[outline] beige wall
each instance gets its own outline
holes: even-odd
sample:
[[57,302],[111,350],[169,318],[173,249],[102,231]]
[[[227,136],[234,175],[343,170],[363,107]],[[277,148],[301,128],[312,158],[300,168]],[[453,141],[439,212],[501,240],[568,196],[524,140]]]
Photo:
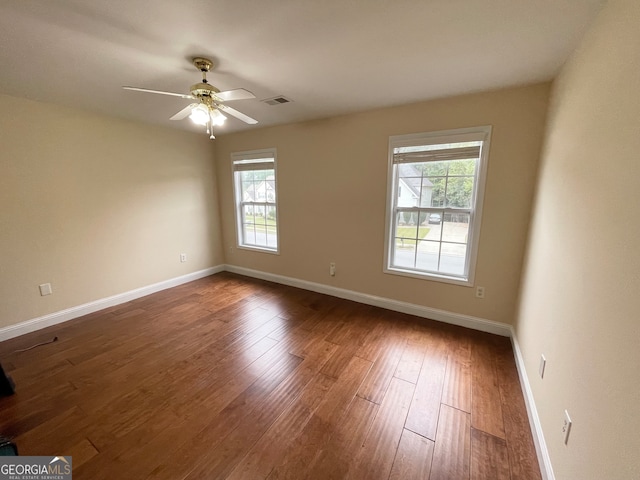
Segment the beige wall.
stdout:
[[[121,121],[66,108],[0,95],[0,328],[43,315],[223,263],[220,241],[213,149],[206,136]],[[52,282],[53,295],[40,297],[38,284]],[[180,252],[188,253],[188,263],[179,263]]]
[[[230,264],[413,303],[420,305],[507,323],[513,321],[526,235],[548,100],[549,84],[533,86],[439,100],[283,126],[247,131],[221,137],[215,142],[226,261]],[[382,273],[389,136],[475,126],[492,125],[493,129],[476,279],[476,284],[486,287],[486,299],[476,299],[472,288]],[[235,248],[236,243],[230,161],[231,152],[277,147],[277,162],[281,255],[259,253]],[[332,260],[337,263],[337,276],[333,278],[328,275],[328,265]]]
[[[640,230],[640,3],[636,0],[611,0],[576,53],[563,70],[554,87],[523,286],[517,326],[517,332],[557,480],[628,480],[640,478],[640,377],[640,251],[638,247]],[[564,409],[569,409],[573,424],[569,445],[563,445],[560,433]],[[540,354],[545,354],[548,363],[544,381],[539,378],[537,371]]]

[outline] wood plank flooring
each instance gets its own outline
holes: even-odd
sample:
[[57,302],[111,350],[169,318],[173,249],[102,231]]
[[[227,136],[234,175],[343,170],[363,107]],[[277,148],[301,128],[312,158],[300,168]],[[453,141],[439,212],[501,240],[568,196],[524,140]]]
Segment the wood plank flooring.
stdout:
[[[327,296],[226,273],[222,273],[1,343],[0,362],[17,383],[17,394],[0,399],[0,433],[14,439],[22,455],[72,455],[74,480],[93,480],[117,478],[183,480],[208,479],[357,479],[536,480],[541,478],[509,339],[396,313]],[[59,341],[22,352],[15,351],[56,337]]]

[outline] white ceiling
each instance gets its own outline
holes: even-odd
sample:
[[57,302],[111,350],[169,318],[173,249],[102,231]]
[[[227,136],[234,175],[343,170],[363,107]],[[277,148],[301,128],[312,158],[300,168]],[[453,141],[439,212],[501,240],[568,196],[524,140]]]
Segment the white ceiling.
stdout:
[[[180,0],[0,0],[0,93],[77,107],[124,118],[199,131],[189,120],[169,122],[168,118],[189,103],[185,99],[121,90],[123,85],[188,93],[190,85],[200,80],[200,73],[189,63],[192,56],[208,56],[218,65],[209,76],[210,82],[221,90],[243,87],[253,92],[258,99],[233,102],[231,106],[259,120],[259,125],[248,126],[232,117],[215,134],[315,118],[472,92],[543,81],[553,78],[576,45],[603,2],[597,0]],[[258,101],[283,94],[294,102],[272,107]]]

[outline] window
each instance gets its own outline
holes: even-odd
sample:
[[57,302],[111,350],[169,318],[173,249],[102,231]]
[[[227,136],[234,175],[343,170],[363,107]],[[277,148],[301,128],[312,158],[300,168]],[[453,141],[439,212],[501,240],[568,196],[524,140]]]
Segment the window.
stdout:
[[387,218],[387,230],[385,240],[385,272],[472,286],[479,233],[482,202],[491,128],[487,126],[460,130],[397,136],[390,137],[389,158]]
[[237,233],[238,246],[257,250],[278,253],[278,246],[277,198],[276,189],[276,153],[275,149],[241,152],[232,154]]

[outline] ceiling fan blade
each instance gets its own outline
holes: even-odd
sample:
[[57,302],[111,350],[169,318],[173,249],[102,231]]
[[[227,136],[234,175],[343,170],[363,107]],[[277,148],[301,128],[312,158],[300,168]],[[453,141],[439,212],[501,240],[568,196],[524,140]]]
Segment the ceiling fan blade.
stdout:
[[241,88],[230,90],[215,93],[214,96],[221,101],[229,101],[238,100],[251,99],[256,98],[254,94],[248,90]]
[[187,94],[176,93],[170,92],[147,89],[136,87],[126,86],[121,87],[126,90],[137,91],[148,93],[160,94],[164,95],[175,96],[188,99],[196,98],[191,95]]
[[198,104],[194,103],[189,105],[171,117],[170,116],[170,120],[181,120],[185,118],[189,115],[190,115],[192,108]]
[[257,124],[258,121],[232,108],[225,105],[219,105],[219,108],[225,112],[231,115],[248,124]]

